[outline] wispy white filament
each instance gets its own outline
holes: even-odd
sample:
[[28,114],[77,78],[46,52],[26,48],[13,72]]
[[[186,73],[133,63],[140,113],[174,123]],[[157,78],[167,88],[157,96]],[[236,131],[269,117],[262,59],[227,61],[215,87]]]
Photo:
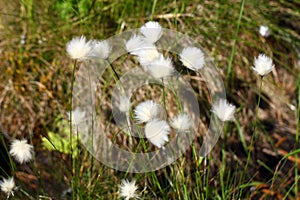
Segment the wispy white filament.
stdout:
[[178,115],[173,118],[170,123],[171,127],[175,129],[176,130],[181,133],[181,132],[185,132],[189,130],[192,124],[191,121],[190,117],[185,113],[182,113]]
[[138,123],[142,123],[147,122],[157,117],[159,113],[159,109],[160,109],[159,105],[152,100],[148,100],[141,103],[136,107],[134,111],[135,119],[136,119]]
[[148,65],[154,61],[159,58],[160,54],[159,53],[154,45],[151,45],[147,44],[147,46],[145,46],[140,50],[136,52],[136,54],[138,57],[140,63],[144,69],[148,69]]
[[[72,112],[72,125],[77,126],[84,121],[85,121],[86,116],[86,112],[81,110],[79,107],[76,107]],[[69,121],[70,119],[70,112],[68,112],[67,114],[68,116]]]
[[131,105],[130,100],[130,98],[129,98],[125,95],[121,95],[119,98],[118,106],[120,111],[124,113],[130,112],[129,111]]
[[7,200],[10,196],[10,195],[14,196],[14,190],[16,186],[15,187],[15,182],[13,177],[6,179],[3,178],[2,182],[1,180],[0,182],[0,187],[3,193],[4,192],[7,196]]
[[147,42],[148,41],[150,43],[154,43],[158,41],[162,35],[162,28],[158,22],[152,21],[150,21],[148,22],[140,28],[140,31],[144,36]]
[[93,58],[106,59],[108,58],[111,51],[111,48],[109,44],[106,40],[102,41],[99,41],[95,40],[93,41],[92,42],[92,48],[90,54],[89,52],[89,57]]
[[125,179],[124,181],[124,178],[121,182],[121,184],[119,186],[119,198],[124,198],[126,200],[130,200],[128,199],[134,198],[138,199],[139,197],[137,193],[138,186],[137,188],[136,183],[135,179],[134,181],[133,179],[130,183],[129,181]]
[[145,127],[145,135],[148,140],[153,144],[159,148],[163,147],[166,142],[168,142],[168,135],[170,131],[170,128],[166,121],[162,120],[154,119],[153,120],[147,123]]
[[172,62],[170,58],[165,58],[164,56],[160,55],[159,58],[156,59],[148,65],[148,70],[149,72],[154,78],[159,79],[164,78],[170,76],[174,73],[174,68]]
[[86,41],[85,35],[80,37],[76,37],[67,43],[66,48],[67,52],[72,59],[83,60],[88,59],[88,57],[93,47],[92,42],[90,41]]
[[264,76],[266,75],[273,70],[274,67],[272,59],[267,56],[263,54],[259,54],[259,55],[254,61],[254,67],[251,68],[259,74],[259,75]]
[[233,121],[234,119],[234,114],[236,109],[234,105],[230,104],[225,100],[227,99],[221,99],[216,103],[214,104],[212,108],[212,112],[216,114],[220,120],[224,122],[227,121]]
[[187,47],[183,49],[180,55],[180,60],[182,61],[183,65],[190,69],[194,71],[201,70],[199,69],[203,68],[205,62],[204,58],[204,54],[203,53],[199,48],[193,47]]
[[264,37],[268,37],[269,36],[271,32],[268,26],[262,25],[261,25],[259,29],[259,31],[260,35]]
[[134,35],[127,41],[125,41],[125,44],[127,52],[131,53],[133,55],[138,55],[137,52],[141,50],[144,50],[145,45],[146,47],[145,38],[143,37],[138,35]]
[[18,140],[17,139],[13,141],[10,147],[10,154],[21,164],[25,163],[31,160],[33,156],[33,146],[29,144],[28,144],[26,139]]

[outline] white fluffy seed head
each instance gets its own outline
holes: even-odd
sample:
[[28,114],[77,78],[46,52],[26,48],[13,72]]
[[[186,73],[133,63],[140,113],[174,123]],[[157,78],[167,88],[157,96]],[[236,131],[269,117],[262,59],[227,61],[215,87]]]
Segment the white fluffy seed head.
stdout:
[[119,198],[125,198],[125,200],[128,200],[132,198],[136,198],[136,199],[140,197],[138,195],[137,192],[138,187],[136,185],[136,181],[134,180],[133,179],[130,183],[129,181],[125,179],[124,181],[124,178],[121,182],[121,184],[119,186]]
[[[72,125],[77,126],[84,121],[85,121],[86,115],[85,117],[86,113],[86,112],[81,110],[79,107],[76,107],[72,112]],[[68,117],[68,118],[70,122],[70,112],[67,113]]]
[[119,98],[118,107],[120,111],[124,113],[128,113],[131,105],[130,101],[130,97],[129,99],[126,95],[121,95]]
[[146,41],[153,44],[154,43],[158,41],[162,35],[162,28],[158,22],[152,21],[150,21],[148,22],[140,28],[140,32],[144,35]]
[[8,199],[10,196],[10,195],[14,196],[14,190],[16,186],[15,187],[15,182],[13,177],[6,179],[2,178],[4,179],[0,182],[0,187],[2,191],[2,192],[6,193]]
[[260,76],[264,76],[266,75],[273,70],[274,67],[272,59],[267,56],[263,54],[259,54],[259,55],[254,61],[254,67],[252,67],[253,70],[257,72]]
[[92,42],[90,41],[86,41],[85,35],[80,37],[76,37],[67,43],[66,48],[67,52],[72,59],[83,60],[88,59],[88,57],[93,47]]
[[219,119],[224,122],[227,121],[233,121],[234,119],[234,115],[236,108],[234,105],[227,103],[226,99],[220,99],[217,103],[213,104],[212,108],[212,112],[216,114]]
[[183,49],[180,55],[180,59],[184,66],[185,66],[190,69],[194,71],[197,71],[203,68],[205,62],[204,58],[204,54],[203,53],[199,48],[193,47],[187,47]]
[[138,105],[137,106],[134,111],[135,119],[136,119],[138,123],[144,123],[149,121],[157,117],[159,113],[160,109],[160,106],[152,100],[148,100],[143,102]]
[[127,41],[125,41],[125,44],[127,52],[128,52],[133,55],[138,55],[137,52],[144,49],[146,45],[144,38],[144,37],[138,35],[134,35]]
[[152,62],[158,58],[159,58],[160,55],[157,49],[154,45],[150,44],[146,44],[138,51],[136,51],[136,55],[137,55],[140,63],[144,68],[148,68],[146,67]]
[[146,137],[151,143],[159,148],[163,147],[165,143],[169,141],[168,137],[169,131],[170,133],[170,128],[166,121],[157,119],[153,119],[153,120],[147,123],[145,127],[145,135]]
[[164,58],[164,56],[160,55],[159,58],[156,59],[148,65],[148,70],[149,72],[154,78],[159,79],[164,78],[170,76],[174,73],[174,68],[172,62],[170,58]]
[[260,35],[264,37],[268,37],[271,33],[271,32],[268,26],[264,25],[261,25],[259,29],[259,31]]
[[33,146],[29,144],[28,144],[26,139],[18,140],[17,139],[13,141],[10,147],[10,154],[21,164],[25,163],[31,160],[33,156]]
[[171,127],[175,129],[176,131],[181,133],[182,132],[190,131],[189,130],[192,124],[190,117],[185,113],[182,113],[178,115],[173,118],[170,123]]
[[102,41],[94,40],[92,42],[92,48],[89,54],[89,57],[93,58],[106,59],[108,58],[111,51],[111,48],[109,44],[106,40]]

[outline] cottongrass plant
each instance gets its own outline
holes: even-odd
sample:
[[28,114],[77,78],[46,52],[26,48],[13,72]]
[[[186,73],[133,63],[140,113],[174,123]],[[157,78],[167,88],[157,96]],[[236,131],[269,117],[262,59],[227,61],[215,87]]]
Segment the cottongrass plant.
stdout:
[[10,196],[14,196],[14,191],[16,188],[15,182],[13,177],[11,177],[7,179],[3,178],[1,182],[0,180],[0,185],[1,191],[5,193],[7,196],[7,200]]
[[[164,104],[164,109],[166,113],[166,109],[164,79],[175,74],[175,69],[170,58],[166,57],[159,53],[155,45],[155,44],[160,38],[162,34],[161,26],[156,22],[148,22],[140,28],[141,35],[134,35],[127,41],[125,41],[126,51],[132,55],[137,56],[142,68],[154,78],[162,81],[162,85],[163,89],[162,94],[162,100]],[[169,141],[169,135],[172,127],[178,134],[188,132],[192,125],[190,117],[185,113],[179,114],[169,121],[170,126],[167,121],[159,119],[159,114],[160,108],[152,99],[139,104],[134,111],[134,117],[138,123],[146,123],[144,130],[144,133],[146,137],[152,144],[158,148],[164,149],[164,145]],[[204,67],[205,60],[204,53],[199,48],[193,47],[186,47],[181,51],[180,57],[183,65],[192,70],[198,72]]]
[[125,200],[136,199],[140,199],[140,198],[137,192],[138,188],[138,186],[136,186],[136,180],[132,180],[131,182],[126,179],[124,179],[121,182],[120,186],[119,184],[119,198],[124,198]]
[[[93,48],[94,45],[98,46],[98,43],[91,40],[89,41],[88,42],[85,36],[81,36],[79,37],[75,37],[70,41],[68,42],[66,46],[66,50],[70,58],[74,59],[74,63],[72,73],[71,84],[71,88],[70,103],[69,107],[70,113],[69,111],[70,129],[70,143],[72,143],[72,120],[73,122],[72,115],[72,101],[73,101],[72,97],[72,93],[74,85],[76,67],[77,63],[77,61],[83,61],[87,60],[91,57],[93,57],[97,51],[95,51],[95,47],[94,52],[92,51],[94,47]],[[71,148],[70,150],[72,154],[72,147],[70,147]]]
[[140,31],[142,35],[134,35],[127,41],[125,41],[125,45],[127,52],[133,55],[138,56],[138,59],[141,65],[146,72],[147,70],[149,65],[156,60],[159,59],[160,54],[157,49],[155,45],[155,41],[156,43],[160,38],[162,34],[162,29],[158,22],[156,22],[150,21],[140,28]]
[[[213,113],[218,117],[218,119],[224,123],[230,121],[234,121],[234,115],[236,111],[236,107],[233,105],[229,103],[228,103],[226,99],[220,99],[215,103],[213,105],[211,111]],[[225,152],[226,151],[222,150],[222,166],[220,170],[220,180],[222,191],[222,199],[225,199],[225,192],[224,179],[226,163],[225,156]],[[224,136],[224,141],[223,145],[225,146],[226,144],[227,136],[227,132],[226,127],[225,125]],[[219,125],[218,123],[217,126]],[[206,157],[205,160],[206,162]]]
[[263,54],[259,54],[259,56],[258,57],[254,59],[254,65],[252,68],[256,73],[260,75],[260,80],[259,93],[258,100],[255,113],[254,129],[253,134],[254,137],[253,138],[255,142],[257,135],[256,131],[258,118],[258,112],[260,104],[262,88],[263,78],[274,69],[274,65],[272,59],[269,57]]
[[274,69],[274,65],[272,59],[269,57],[263,54],[259,54],[259,56],[258,57],[254,59],[254,65],[252,68],[256,73],[260,75],[260,79],[259,94],[258,100],[255,113],[254,130],[253,134],[254,136],[254,140],[255,140],[257,136],[256,134],[256,130],[258,118],[258,111],[260,104],[261,97],[262,87],[263,78]]
[[[161,54],[157,49],[156,44],[162,36],[162,28],[158,22],[150,21],[143,25],[140,29],[140,34],[135,34],[128,40],[124,42],[126,51],[131,55],[136,56],[142,68],[154,78],[161,81],[163,89],[162,100],[164,104],[164,111],[166,112],[165,92],[164,83],[164,79],[176,73],[171,59]],[[160,119],[161,109],[160,105],[152,100],[146,100],[135,107],[133,117],[138,124],[143,124],[144,128],[144,134],[148,141],[156,147],[160,149],[164,149],[164,145],[169,142],[169,135],[172,129],[178,134],[189,132],[192,125],[191,119],[187,113],[181,113],[167,121]],[[87,41],[85,37],[81,36],[73,39],[67,45],[67,51],[70,57],[75,60],[72,76],[71,91],[73,90],[74,75],[77,61],[83,61],[91,59],[103,59],[107,61],[112,47],[105,41],[99,41],[95,40]],[[205,56],[200,48],[189,46],[182,49],[180,55],[180,60],[185,67],[197,73],[205,66]],[[222,99],[217,104],[213,105],[212,111],[222,122],[231,121],[234,119],[235,106],[229,104],[226,100]],[[134,181],[130,182],[126,180],[122,180],[120,187],[119,197],[127,199],[134,198],[139,198],[136,192],[137,188]],[[85,114],[77,108],[68,114],[70,121],[70,129],[72,132],[72,125],[77,126],[85,118]],[[128,114],[131,105],[130,100],[127,96],[121,95],[118,103],[118,107],[121,112]],[[109,64],[118,80],[120,80],[118,75],[112,66]],[[71,97],[70,110],[72,110],[72,95]],[[72,139],[70,132],[70,140]],[[185,195],[187,196],[187,191]]]
[[33,146],[29,144],[28,144],[26,139],[18,140],[17,139],[13,141],[10,147],[10,153],[15,159],[17,161],[21,164],[28,162],[33,159]]
[[[124,42],[126,51],[131,55],[136,56],[142,68],[154,78],[162,82],[164,110],[166,111],[164,84],[164,79],[176,73],[172,61],[169,57],[165,56],[158,51],[156,44],[162,36],[162,28],[158,22],[150,21],[145,24],[139,29],[140,33],[132,35],[131,38]],[[135,107],[133,115],[136,122],[144,127],[144,134],[147,140],[157,148],[162,149],[169,141],[169,135],[173,129],[177,134],[189,132],[192,125],[191,117],[186,113],[181,113],[168,120],[164,120],[160,119],[161,109],[160,105],[152,100],[146,100]],[[83,61],[91,59],[102,59],[108,61],[109,55],[112,49],[107,41],[101,41],[93,40],[87,41],[85,36],[76,37],[69,42],[66,47],[70,57],[75,60],[72,76],[71,91],[73,90],[74,76],[77,61]],[[200,73],[205,66],[205,56],[201,49],[193,46],[184,47],[179,56],[183,65],[190,70]],[[236,107],[232,104],[228,103],[226,99],[220,99],[212,105],[211,112],[223,123],[235,120],[234,115],[236,111]],[[254,61],[254,66],[251,68],[261,76],[259,99],[257,105],[256,112],[255,129],[256,129],[257,114],[260,101],[262,82],[262,78],[275,68],[271,59],[261,53]],[[139,198],[137,191],[136,180],[130,182],[123,179],[119,187],[119,197],[128,200],[132,198]],[[72,125],[77,125],[82,121],[85,116],[85,112],[79,111],[77,108],[68,114],[70,121],[70,132],[72,131]],[[131,105],[130,100],[127,96],[121,95],[118,103],[118,107],[121,112],[128,114]],[[223,189],[224,187],[224,177],[225,171],[221,171],[221,183]],[[114,68],[109,64],[118,80],[121,80]],[[70,100],[70,112],[72,109],[72,95]],[[250,146],[252,147],[255,136],[255,131]],[[246,169],[249,161],[250,150],[249,152],[246,167]],[[225,193],[222,189],[222,197],[225,198]],[[70,140],[72,140],[72,134],[70,133]],[[186,197],[189,195],[186,191]],[[184,175],[181,176],[184,180]]]
[[[76,37],[69,41],[66,46],[66,50],[70,58],[74,59],[74,63],[72,73],[71,81],[71,85],[70,92],[71,90],[69,108],[70,111],[68,116],[70,121],[69,126],[70,131],[69,136],[70,144],[74,143],[73,142],[73,136],[72,129],[73,131],[73,126],[72,126],[75,121],[72,116],[73,112],[72,113],[73,105],[73,96],[72,94],[74,85],[76,68],[78,60],[79,61],[85,61],[93,57],[97,51],[94,51],[93,55],[91,55],[94,45],[97,45],[97,43],[92,41],[92,40],[87,41],[84,35],[80,37]],[[72,179],[71,183],[72,187],[72,194],[74,198],[75,196],[75,192],[77,189],[77,176],[72,174]],[[75,167],[75,159],[73,159],[73,156],[70,156],[70,160],[72,167],[72,173],[74,173]],[[70,147],[70,154],[73,155],[73,149],[71,144]]]
[[[70,90],[71,94],[70,93],[69,112],[68,116],[69,120],[69,127],[70,131],[69,136],[70,144],[74,144],[73,143],[73,131],[72,133],[73,127],[73,111],[72,113],[73,105],[73,93],[72,95],[74,85],[76,68],[77,64],[77,61],[82,61],[87,60],[89,56],[92,49],[92,42],[87,42],[85,36],[80,36],[82,37],[77,37],[73,38],[70,42],[67,43],[66,48],[68,54],[69,54],[70,58],[74,59],[74,61],[71,79],[71,86]],[[72,196],[74,199],[77,185],[76,184],[76,174],[74,177],[74,171],[75,165],[73,157],[73,150],[72,145],[70,145],[70,154],[71,154],[70,158],[70,162],[72,166],[72,172],[71,170],[72,176],[71,184],[72,186]]]
[[79,60],[82,61],[87,59],[91,56],[90,54],[93,48],[93,42],[91,41],[87,41],[85,36],[79,36],[81,37],[76,37],[71,40],[71,41],[67,43],[66,48],[66,50],[70,57],[71,58],[75,60]]
[[258,112],[260,104],[262,89],[263,78],[268,74],[274,69],[274,65],[272,59],[269,57],[263,54],[258,54],[260,55],[256,58],[254,58],[254,65],[252,68],[260,77],[260,81],[258,101],[256,106],[255,115],[254,125],[253,130],[253,134],[251,138],[249,150],[248,152],[246,164],[241,177],[240,182],[242,182],[249,164],[250,159],[252,150],[253,150],[254,144],[257,139],[258,135],[257,132]]
[[[76,68],[77,66],[77,62],[85,62],[91,60],[98,60],[98,59],[106,61],[112,70],[113,72],[113,76],[116,82],[120,80],[119,76],[113,66],[109,64],[109,56],[111,52],[111,47],[107,41],[87,40],[85,36],[78,37],[74,37],[71,41],[69,41],[66,46],[66,50],[70,58],[74,60],[73,71],[72,69],[71,87],[70,89],[71,91],[69,109],[70,111],[68,115],[70,122],[69,124],[70,132],[69,136],[70,144],[72,144],[73,136],[72,129],[73,131],[73,126],[77,126],[84,120],[85,116],[85,112],[78,110],[78,108],[72,111],[73,107],[73,98],[72,94],[74,85]],[[78,168],[76,171],[76,162],[71,155],[72,171],[73,175],[71,185],[72,183],[72,194],[75,199],[78,188],[77,186],[78,182],[78,177],[75,173],[79,173]],[[92,172],[93,164],[93,158],[91,154],[91,170]],[[70,152],[72,156],[73,154],[72,145],[70,145]],[[78,138],[78,131],[77,133],[77,140]]]
[[127,41],[125,41],[126,50],[131,54],[137,56],[142,68],[147,72],[154,78],[162,81],[162,98],[164,103],[164,107],[166,110],[165,100],[165,96],[164,83],[163,79],[167,78],[173,74],[175,70],[173,66],[172,62],[170,58],[166,57],[159,53],[155,44],[162,36],[162,28],[158,22],[150,21],[143,25],[140,29],[141,36],[139,35],[134,35]]
[[263,77],[264,76],[271,72],[274,68],[274,66],[273,62],[271,58],[263,54],[259,54],[259,56],[258,57],[254,59],[254,67],[253,65],[252,69],[261,76]]

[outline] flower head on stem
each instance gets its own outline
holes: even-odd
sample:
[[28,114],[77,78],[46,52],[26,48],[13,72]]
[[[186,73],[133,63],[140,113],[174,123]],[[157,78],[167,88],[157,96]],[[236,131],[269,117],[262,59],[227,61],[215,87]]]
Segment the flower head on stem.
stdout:
[[16,189],[15,182],[13,177],[6,179],[5,178],[1,181],[0,182],[0,187],[3,192],[6,193],[7,197],[7,200],[10,196],[10,195],[14,196],[14,189]]
[[10,152],[11,155],[21,164],[25,163],[31,160],[33,156],[33,146],[29,144],[28,144],[26,139],[21,139],[23,140],[14,140],[11,145]]
[[265,76],[266,75],[273,70],[274,67],[272,59],[267,56],[263,54],[259,54],[259,55],[254,61],[254,67],[251,68],[261,76]]
[[153,44],[154,43],[158,41],[162,35],[162,28],[158,22],[152,21],[150,21],[148,22],[140,28],[140,32],[144,35],[146,41]]
[[67,43],[66,48],[67,52],[72,59],[79,60],[87,60],[93,47],[92,41],[86,41],[86,37],[84,36],[79,36],[81,37],[76,37]]
[[132,198],[137,199],[139,198],[139,194],[138,196],[137,191],[138,187],[136,185],[136,181],[134,180],[133,179],[130,183],[127,179],[123,179],[121,182],[121,184],[119,186],[120,192],[119,190],[119,195],[120,199],[122,197],[126,200],[128,200]]
[[216,114],[220,120],[224,122],[227,121],[233,121],[234,119],[234,114],[236,109],[235,106],[227,102],[226,99],[220,99],[217,103],[213,104],[212,111],[212,112]]

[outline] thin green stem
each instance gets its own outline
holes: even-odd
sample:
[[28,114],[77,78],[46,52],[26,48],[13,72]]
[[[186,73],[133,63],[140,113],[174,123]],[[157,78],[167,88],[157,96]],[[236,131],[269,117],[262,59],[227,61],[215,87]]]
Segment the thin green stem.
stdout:
[[206,189],[205,190],[205,196],[206,198],[204,199],[209,199],[209,180],[210,170],[210,166],[209,168],[210,162],[209,164],[211,157],[212,159],[212,154],[210,151],[209,157],[210,157],[209,159],[207,155],[204,159],[206,160],[204,160],[205,164],[203,165],[205,165],[204,174],[204,181]]
[[32,200],[36,199],[33,197],[21,188],[17,189],[29,199]]
[[123,87],[122,86],[122,84],[119,76],[118,74],[109,60],[107,60],[109,59],[105,60],[108,66],[109,66],[113,73],[112,74],[114,79],[116,83],[116,85],[119,81],[121,84],[119,84],[121,87],[121,88],[118,89],[122,89],[122,92],[125,92]]
[[[222,151],[222,163],[220,171],[220,179],[222,194],[222,199],[225,199],[226,195],[226,190],[224,182],[224,179],[226,171],[226,149],[227,137],[228,123],[225,123],[224,127],[223,128],[223,133],[224,137]],[[215,118],[216,124],[217,122],[217,127],[220,127],[220,125],[217,118]]]
[[[12,172],[13,175],[15,175],[16,167],[15,163],[12,159],[12,158],[9,153],[9,150],[4,140],[4,136],[1,132],[0,136],[2,144],[4,148],[7,153],[10,165]],[[0,167],[0,172],[1,172],[6,175],[9,176],[9,174],[4,170]]]
[[116,82],[117,83],[120,79],[120,78],[118,74],[114,68],[111,64],[111,63],[107,58],[105,61],[110,68],[113,72],[114,78]]
[[[71,84],[71,89],[69,110],[70,120],[69,124],[70,132],[69,138],[70,142],[70,152],[71,156],[70,157],[72,168],[72,184],[71,182],[72,187],[72,191],[75,191],[74,184],[74,175],[73,177],[74,171],[73,155],[72,142],[72,135],[73,137],[72,128],[72,119],[73,99],[73,90],[75,78],[75,74],[76,70],[77,60],[76,61],[75,59],[72,73]],[[73,199],[75,196],[75,192],[72,193]]]
[[[78,157],[75,157],[72,153],[72,157],[74,156],[73,160],[74,172],[75,172],[74,175],[75,175],[74,179],[74,183],[75,189],[72,191],[76,191],[75,194],[78,195],[79,193],[79,188],[78,186],[79,182],[78,178],[79,180],[79,174],[80,168],[78,162],[79,164],[78,159]],[[79,146],[77,145],[79,145],[78,141],[79,135],[78,129],[76,126],[76,136],[75,141],[76,147],[75,152],[76,150],[78,154],[80,154],[79,150]],[[73,144],[71,143],[70,145],[72,146]],[[75,154],[74,151],[73,153]]]
[[[247,170],[249,163],[251,155],[251,153],[254,147],[253,147],[255,142],[257,138],[257,134],[256,132],[257,128],[258,114],[259,107],[261,99],[262,86],[263,78],[264,77],[260,76],[260,81],[259,94],[258,101],[256,107],[255,115],[254,128],[253,134],[251,138],[250,146],[248,151],[246,164],[243,171],[242,175],[240,179],[240,184],[241,184],[243,180]],[[242,193],[238,194],[241,195],[241,194]]]
[[120,78],[118,74],[112,65],[109,65],[114,73],[118,81],[119,79],[120,81]]
[[222,163],[220,171],[220,179],[222,194],[222,199],[225,199],[225,192],[226,188],[225,190],[224,178],[226,167],[226,154],[225,149],[223,146],[222,153]]
[[183,112],[183,108],[181,104],[180,100],[176,91],[175,90],[174,85],[173,87],[172,81],[168,81],[168,84],[172,92],[175,97],[178,109],[181,111],[179,112]]
[[176,32],[178,29],[178,22],[177,18],[178,10],[177,1],[175,0],[174,3],[175,1],[175,5],[174,14],[175,18],[174,22],[175,26],[176,30],[175,28]]
[[241,4],[239,16],[236,30],[234,39],[231,52],[230,59],[227,70],[226,81],[226,85],[228,89],[228,83],[231,79],[231,70],[234,57],[235,53],[236,44],[238,39],[238,36],[240,28],[241,20],[243,15],[244,5],[246,0],[243,0]]
[[153,20],[154,15],[157,2],[157,0],[154,0],[152,6],[151,14],[150,19],[151,20]]
[[223,129],[224,140],[223,145],[224,150],[225,148],[225,146],[227,141],[227,137],[228,123],[225,123],[225,125]]
[[[91,151],[92,151],[90,155],[90,159],[91,163],[89,170],[90,170],[89,173],[89,185],[91,185],[91,180],[93,176],[93,173],[92,173],[94,165],[94,146],[93,148],[94,142],[94,136],[93,138],[94,134],[93,135],[94,131],[93,130],[94,126],[94,106],[92,106],[92,119],[91,136],[91,142],[92,146]],[[93,105],[92,95],[93,95],[92,91],[91,74],[90,68],[89,66],[87,67],[88,71],[89,88],[90,100],[91,100],[90,105]]]
[[195,169],[196,167],[195,172],[196,180],[195,182],[197,190],[196,191],[198,199],[204,199],[204,195],[203,192],[201,192],[202,187],[203,189],[203,185],[202,183],[200,173],[201,175],[200,169],[201,171],[201,166],[200,168],[201,163],[200,158],[198,158],[197,152],[193,142],[193,144],[191,146],[192,151],[193,159],[195,163]]
[[254,129],[254,133],[253,131],[254,137],[254,142],[257,138],[257,134],[256,132],[257,128],[258,116],[258,112],[260,104],[261,98],[262,86],[263,78],[264,77],[260,76],[260,80],[259,95],[258,100],[255,113]]

